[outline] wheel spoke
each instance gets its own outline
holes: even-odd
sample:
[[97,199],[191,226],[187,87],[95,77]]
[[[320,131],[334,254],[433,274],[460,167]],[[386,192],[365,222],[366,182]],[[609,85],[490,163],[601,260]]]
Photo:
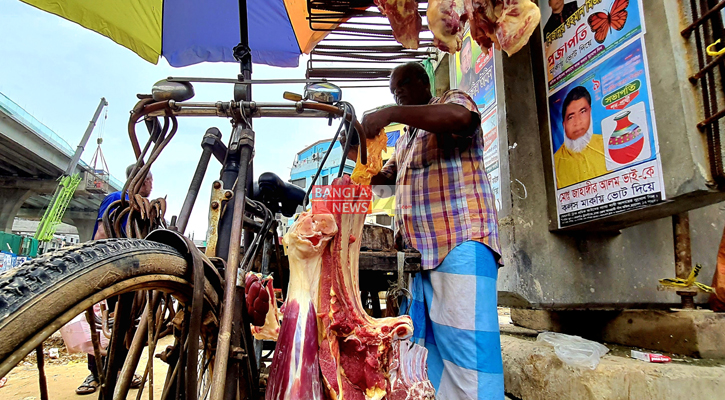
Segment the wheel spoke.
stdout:
[[48,396],[47,383],[44,368],[44,361],[43,344],[41,343],[36,349],[36,362],[39,374],[39,384],[40,394],[41,400],[48,400]]

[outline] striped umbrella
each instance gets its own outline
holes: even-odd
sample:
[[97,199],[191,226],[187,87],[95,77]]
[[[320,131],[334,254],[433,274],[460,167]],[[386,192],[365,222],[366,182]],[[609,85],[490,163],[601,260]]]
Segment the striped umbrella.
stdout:
[[[232,49],[240,42],[240,23],[239,0],[21,0],[26,3],[45,11],[62,17],[103,35],[128,48],[149,62],[157,64],[160,56],[164,57],[172,67],[181,67],[204,62],[236,62]],[[295,67],[299,65],[299,58],[302,53],[309,53],[329,32],[310,30],[306,0],[246,0],[246,7],[252,63],[283,67]]]

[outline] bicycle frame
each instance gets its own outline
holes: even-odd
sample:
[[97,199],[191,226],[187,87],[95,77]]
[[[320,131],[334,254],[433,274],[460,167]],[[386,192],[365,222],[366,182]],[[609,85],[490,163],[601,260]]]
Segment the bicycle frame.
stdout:
[[[219,181],[215,182],[215,190],[227,191],[225,211],[218,222],[216,248],[212,255],[224,260],[224,290],[210,397],[213,400],[235,400],[239,394],[243,398],[257,398],[259,391],[258,368],[262,349],[253,340],[245,304],[244,280],[240,247],[244,237],[245,260],[249,258],[250,246],[254,237],[255,223],[246,215],[251,213],[246,208],[253,181],[252,157],[254,149],[255,133],[252,129],[251,118],[266,117],[285,117],[336,118],[342,116],[354,126],[359,138],[361,161],[366,162],[365,139],[358,121],[354,119],[354,111],[349,115],[337,106],[307,101],[268,103],[249,101],[210,102],[174,101],[152,102],[148,99],[139,102],[129,124],[132,144],[135,140],[134,121],[138,116],[151,117],[162,116],[167,119],[173,118],[173,133],[176,127],[176,117],[191,117],[212,116],[230,118],[232,122],[231,135],[227,145],[221,142],[221,133],[215,128],[207,130],[202,140],[202,152],[178,218],[172,218],[171,229],[183,234],[187,225],[212,155],[223,164]],[[262,267],[268,267],[269,242],[265,240]],[[210,199],[209,208],[219,212],[224,208],[219,200]],[[241,95],[251,95],[251,84],[240,81],[237,86],[242,85]],[[134,148],[137,156],[143,157],[150,144],[141,153],[137,143]],[[237,385],[240,374],[244,374],[246,385]],[[187,396],[194,398],[196,392],[187,389]],[[195,379],[185,383],[191,388],[196,384]],[[195,295],[204,289],[194,286]],[[192,316],[196,304],[192,302]],[[194,247],[190,251],[199,251]]]

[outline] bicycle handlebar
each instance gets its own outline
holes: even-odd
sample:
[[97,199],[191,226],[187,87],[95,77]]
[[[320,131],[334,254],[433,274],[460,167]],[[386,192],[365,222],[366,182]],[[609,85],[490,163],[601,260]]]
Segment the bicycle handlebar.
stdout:
[[[172,100],[145,105],[144,114],[150,116],[168,116],[169,110],[173,116],[181,117],[192,116],[226,117],[234,119],[241,110],[243,116],[255,118],[262,117],[295,118],[305,117],[310,118],[321,118],[340,117],[345,114],[341,108],[331,105],[321,103],[301,101],[292,103],[288,102],[265,102],[245,101],[239,102],[235,101],[221,102],[177,102]],[[354,122],[359,139],[360,162],[367,164],[366,136],[357,118]],[[351,115],[347,114],[347,121],[352,120]]]

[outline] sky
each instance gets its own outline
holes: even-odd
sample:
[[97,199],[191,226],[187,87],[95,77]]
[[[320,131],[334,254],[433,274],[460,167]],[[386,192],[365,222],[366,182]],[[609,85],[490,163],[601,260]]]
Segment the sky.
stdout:
[[[98,123],[81,159],[89,163],[96,148],[96,139],[100,133],[103,137],[102,150],[112,175],[123,182],[126,166],[135,162],[126,127],[130,111],[137,101],[136,93],[149,93],[154,82],[169,76],[185,76],[235,78],[239,72],[239,65],[232,63],[205,63],[183,68],[171,68],[162,57],[157,66],[143,60],[133,52],[98,34],[66,20],[39,10],[17,0],[0,0],[0,91],[66,140],[73,148],[77,146],[101,98],[108,99],[107,119]],[[167,220],[179,212],[201,152],[200,144],[204,132],[212,126],[220,128],[225,144],[231,131],[229,120],[221,118],[180,118],[178,132],[153,166],[154,186],[151,198],[167,196]],[[329,127],[325,119],[254,119],[254,129],[256,134],[254,170],[256,176],[263,172],[274,172],[287,182],[296,153],[318,140],[333,137],[336,125]],[[207,224],[207,207],[212,181],[218,178],[221,165],[212,158],[186,232],[197,240],[205,237]],[[394,102],[387,88],[362,89],[343,89],[343,99],[353,103],[358,115],[371,108]],[[283,68],[253,65],[253,79],[304,79],[306,59],[302,56],[299,68]],[[233,99],[232,85],[210,84],[195,84],[195,101],[227,101]],[[281,96],[285,90],[302,93],[303,85],[254,85],[253,94],[255,101],[284,101]],[[142,147],[147,137],[146,129],[137,129]]]

